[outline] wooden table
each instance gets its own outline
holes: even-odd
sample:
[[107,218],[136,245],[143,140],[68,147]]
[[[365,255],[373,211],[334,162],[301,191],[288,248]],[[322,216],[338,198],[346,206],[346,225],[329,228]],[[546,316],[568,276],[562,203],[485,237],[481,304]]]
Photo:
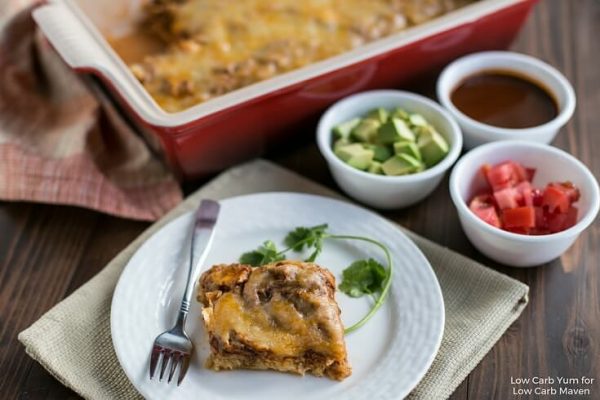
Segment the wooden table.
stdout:
[[[456,391],[451,399],[513,399],[511,377],[558,376],[596,378],[591,398],[600,399],[600,268],[600,223],[596,222],[561,259],[539,268],[516,269],[499,266],[480,255],[470,244],[461,230],[456,213],[449,197],[446,180],[431,197],[417,206],[385,215],[422,235],[480,261],[529,285],[530,303],[521,316]],[[0,399],[65,399],[79,397],[64,387],[26,354],[17,340],[17,334],[98,272],[106,263],[146,228],[148,224],[115,218],[79,208],[19,203],[0,203]],[[555,141],[555,145],[572,153],[590,167],[596,176],[600,176],[600,147],[600,3],[593,0],[545,0],[538,5],[513,48],[545,60],[564,72],[573,84],[579,98],[575,116]],[[309,138],[301,141],[269,158],[314,180],[335,187],[323,160]]]

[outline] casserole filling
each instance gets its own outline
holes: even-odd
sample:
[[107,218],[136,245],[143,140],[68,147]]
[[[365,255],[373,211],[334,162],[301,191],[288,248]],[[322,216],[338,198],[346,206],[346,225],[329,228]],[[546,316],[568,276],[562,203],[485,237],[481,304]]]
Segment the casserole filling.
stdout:
[[209,339],[211,353],[206,363],[207,367],[217,370],[244,369],[269,369],[300,374],[306,373],[341,380],[350,375],[351,370],[347,360],[343,326],[340,317],[340,311],[334,298],[335,280],[331,273],[315,264],[289,261],[284,261],[259,267],[238,264],[214,266],[200,277],[198,300],[203,304],[203,319]]
[[175,112],[242,87],[338,54],[403,29],[426,21],[474,1],[470,0],[251,0],[240,1],[221,0],[151,0],[145,7],[145,17],[142,23],[142,29],[164,43],[164,49],[144,57],[141,61],[130,65],[132,71],[158,103],[166,111]]

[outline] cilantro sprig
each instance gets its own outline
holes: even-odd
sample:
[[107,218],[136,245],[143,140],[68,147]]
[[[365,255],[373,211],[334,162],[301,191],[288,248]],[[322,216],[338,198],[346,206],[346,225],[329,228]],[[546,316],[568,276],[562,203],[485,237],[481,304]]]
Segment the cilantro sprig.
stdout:
[[241,255],[240,262],[244,264],[248,264],[254,266],[259,266],[274,262],[280,261],[284,259],[284,255],[278,251],[276,246],[274,242],[270,240],[266,241],[254,251],[247,252]]
[[314,262],[323,250],[323,243],[326,239],[337,240],[354,240],[366,242],[378,247],[383,251],[386,261],[386,266],[371,258],[356,261],[342,271],[342,280],[338,287],[343,293],[356,298],[368,295],[374,299],[374,304],[368,313],[356,323],[344,330],[346,334],[353,332],[367,323],[383,304],[389,292],[392,279],[392,260],[389,250],[383,243],[367,237],[350,235],[335,235],[327,232],[328,224],[323,224],[311,227],[298,227],[287,234],[284,240],[285,249],[278,251],[274,242],[270,240],[265,242],[255,250],[243,254],[240,258],[241,263],[257,266],[283,260],[290,251],[299,252],[307,250],[312,251],[305,261]]

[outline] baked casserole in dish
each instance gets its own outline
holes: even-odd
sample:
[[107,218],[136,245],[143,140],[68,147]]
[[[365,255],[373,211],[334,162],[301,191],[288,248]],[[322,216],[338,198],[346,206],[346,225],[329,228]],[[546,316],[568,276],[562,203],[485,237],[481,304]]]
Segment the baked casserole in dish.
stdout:
[[[136,128],[161,150],[176,171],[187,177],[196,177],[212,173],[260,154],[275,140],[281,140],[301,131],[294,127],[317,116],[325,108],[340,98],[362,90],[398,87],[425,73],[441,68],[454,58],[470,52],[506,48],[514,38],[536,0],[481,0],[473,2],[458,0],[347,0],[267,1],[151,0],[48,0],[34,11],[34,19],[48,39],[69,66],[78,72],[94,78],[96,86],[100,86]],[[161,38],[162,47],[127,62],[110,46],[109,41],[126,37],[140,28]],[[252,24],[253,19],[267,20],[270,15],[283,31],[275,40],[263,32],[263,22]],[[204,36],[206,25],[198,26],[197,13],[212,17],[210,37],[218,38],[209,44]],[[203,67],[190,67],[204,52],[223,55],[210,60],[202,56]],[[243,50],[230,33],[248,38],[249,48]],[[226,6],[240,9],[226,16],[219,16],[219,8]],[[236,22],[244,12],[255,13],[241,26]],[[357,17],[350,13],[350,3],[365,14]],[[278,4],[292,4],[295,11],[276,9]],[[245,62],[239,54],[251,54],[254,60]],[[139,51],[142,47],[130,44],[129,49]],[[219,83],[211,82],[212,75],[219,76]],[[280,35],[287,35],[289,42],[281,42]],[[199,8],[193,12],[182,12],[194,6]],[[285,21],[292,20],[301,22],[291,26]],[[266,4],[267,10],[259,10],[261,4]],[[179,67],[168,67],[179,62]]]
[[145,16],[140,24],[143,31],[165,43],[166,49],[158,54],[149,54],[140,62],[131,65],[131,70],[163,109],[170,112],[176,112],[212,98],[341,53],[407,28],[425,22],[476,0],[256,0],[234,1],[206,0],[153,0],[144,7]]

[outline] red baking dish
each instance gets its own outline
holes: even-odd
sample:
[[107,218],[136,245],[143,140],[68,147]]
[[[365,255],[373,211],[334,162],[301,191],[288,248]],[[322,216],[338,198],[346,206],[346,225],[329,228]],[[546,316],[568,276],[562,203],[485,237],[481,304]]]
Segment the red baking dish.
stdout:
[[292,126],[317,114],[333,102],[354,92],[375,88],[398,87],[421,73],[439,68],[456,57],[475,51],[506,48],[510,44],[537,0],[483,0],[431,21],[334,57],[235,91],[177,113],[167,113],[158,106],[109,45],[104,35],[118,35],[131,30],[140,14],[140,0],[51,0],[34,11],[34,18],[50,42],[66,62],[77,72],[95,75],[110,92],[141,131],[158,142],[171,165],[185,177],[196,177],[212,173],[261,153],[269,139],[290,134]]

